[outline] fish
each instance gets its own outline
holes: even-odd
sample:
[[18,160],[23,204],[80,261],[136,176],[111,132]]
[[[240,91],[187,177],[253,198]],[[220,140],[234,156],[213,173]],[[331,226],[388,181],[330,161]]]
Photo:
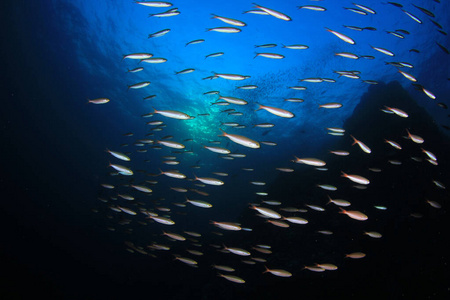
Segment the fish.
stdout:
[[146,87],[151,84],[150,83],[149,81],[145,81],[143,82],[142,82],[131,85],[128,86],[128,90],[131,89],[138,89]]
[[353,45],[356,44],[354,40],[347,36],[343,34],[332,30],[328,28],[325,28],[327,31],[333,34],[345,42]]
[[406,129],[409,140],[410,139],[415,143],[420,144],[424,143],[424,139],[421,137],[417,135],[413,134],[410,133],[408,129]]
[[231,134],[227,133],[221,129],[222,133],[220,136],[226,137],[232,141],[243,146],[256,149],[260,148],[260,144],[258,142],[244,136],[233,134]]
[[304,6],[300,6],[296,7],[299,9],[303,9],[315,11],[323,12],[327,10],[326,8],[320,6],[310,5],[305,5]]
[[215,77],[216,76],[224,79],[231,80],[244,80],[250,78],[250,76],[235,74],[231,74],[215,73],[213,72]]
[[217,185],[215,186],[223,185],[224,183],[224,182],[218,179],[207,177],[198,177],[194,175],[195,179],[193,180],[197,180],[205,184],[212,185]]
[[225,230],[238,231],[242,230],[242,229],[238,224],[229,222],[222,222],[210,221],[210,224],[216,225],[215,226]]
[[292,19],[288,16],[282,13],[272,9],[257,5],[258,4],[253,3],[254,6],[259,9],[265,12],[270,15],[282,20],[287,21],[292,21]]
[[326,164],[327,163],[323,161],[315,158],[301,158],[301,159],[295,156],[295,160],[292,161],[296,163],[308,164],[306,165],[317,166],[325,166]]
[[254,58],[258,57],[259,56],[267,58],[276,59],[281,59],[285,58],[285,56],[280,54],[272,53],[256,53],[255,57]]
[[97,98],[95,99],[88,99],[88,103],[97,104],[105,104],[109,102],[111,100],[107,98]]
[[211,57],[218,57],[224,55],[224,52],[215,52],[217,53],[212,53],[205,56],[205,59]]
[[384,48],[370,46],[371,48],[384,54],[390,56],[394,56],[396,55],[392,52]]
[[231,275],[229,275],[218,273],[218,276],[227,279],[227,280],[232,282],[241,284],[245,283],[245,280],[237,276]]
[[153,114],[159,114],[169,118],[184,120],[192,119],[191,118],[191,116],[190,116],[185,113],[177,111],[171,110],[156,110],[153,106],[154,111]]
[[417,17],[407,11],[402,9],[403,12],[412,19],[417,22],[417,23],[422,24],[422,21]]
[[195,71],[195,69],[191,68],[187,68],[189,69],[185,69],[180,71],[175,72],[175,74],[179,75],[180,74],[187,74],[191,73]]
[[276,219],[280,219],[281,217],[281,215],[280,214],[276,212],[271,209],[263,207],[252,205],[251,204],[250,208],[255,210],[259,212],[261,214],[270,218]]
[[242,31],[241,29],[233,27],[216,27],[214,28],[207,28],[207,32],[208,31],[212,32],[210,31],[225,33],[238,33]]
[[363,258],[367,255],[366,254],[362,252],[352,252],[354,253],[346,254],[345,257],[346,257],[354,259],[358,259]]
[[353,211],[355,210],[349,211],[347,211],[341,208],[340,209],[340,213],[345,214],[351,218],[360,221],[364,221],[368,219],[368,216],[363,213],[359,211]]
[[170,32],[170,29],[164,29],[162,30],[161,30],[152,34],[150,34],[149,33],[148,38],[152,38],[159,37],[163,36]]
[[231,247],[226,247],[224,244],[223,246],[223,250],[225,250],[237,255],[244,256],[250,256],[251,254],[250,252],[246,250],[241,248]]
[[352,145],[352,146],[356,144],[358,144],[358,145],[362,151],[363,150],[365,153],[369,154],[371,153],[371,149],[362,142],[358,140],[351,135],[350,135],[351,137],[354,141]]
[[205,40],[203,39],[195,39],[197,40],[193,40],[186,43],[185,46],[191,45],[193,44],[197,44],[205,42]]
[[270,273],[276,276],[283,277],[291,277],[292,275],[293,274],[285,270],[279,269],[270,269],[265,266],[265,271],[262,273]]
[[106,149],[106,152],[110,153],[113,156],[121,160],[126,161],[130,161],[131,159],[126,155],[120,152],[114,151],[112,151],[108,149]]
[[304,50],[309,48],[309,46],[300,44],[295,44],[293,45],[282,45],[282,48],[284,48],[296,50]]
[[135,1],[136,4],[138,4],[149,7],[168,7],[172,6],[172,3],[167,2],[155,1]]
[[110,163],[109,166],[113,168],[119,172],[120,174],[129,176],[133,175],[133,171],[130,169],[126,167],[121,165],[113,164]]
[[205,208],[211,208],[212,206],[213,205],[209,203],[204,201],[198,200],[191,200],[186,197],[186,202],[198,207]]
[[133,53],[131,54],[123,55],[122,60],[123,61],[125,59],[136,59],[140,60],[152,58],[153,54],[147,53]]
[[246,26],[246,23],[243,22],[235,19],[223,17],[214,14],[210,14],[213,16],[212,19],[217,19],[228,24],[235,26],[239,26],[241,27]]
[[266,106],[264,105],[258,104],[258,108],[257,111],[263,109],[269,112],[274,115],[285,118],[293,118],[295,115],[291,112],[283,109],[270,106]]
[[386,109],[391,112],[401,117],[406,118],[408,117],[408,114],[402,110],[397,108],[393,108],[386,106],[385,107]]
[[150,63],[154,63],[154,64],[158,63],[162,63],[167,62],[167,59],[158,57],[159,58],[155,57],[150,58],[141,60],[141,62]]
[[333,109],[340,108],[343,106],[341,103],[333,102],[329,103],[319,105],[319,108]]
[[160,13],[150,14],[147,16],[152,17],[169,17],[178,15],[181,13],[178,10],[178,8],[174,8],[167,11]]
[[345,173],[341,171],[342,175],[340,176],[347,178],[352,181],[359,184],[366,185],[370,183],[370,182],[367,178],[357,175],[350,175]]

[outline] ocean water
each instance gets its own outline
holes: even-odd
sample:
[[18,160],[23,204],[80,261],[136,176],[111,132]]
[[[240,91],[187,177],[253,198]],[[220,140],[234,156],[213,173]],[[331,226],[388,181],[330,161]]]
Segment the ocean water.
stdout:
[[[131,1],[6,1],[2,3],[2,90],[1,129],[2,145],[1,175],[3,238],[2,247],[2,292],[6,299],[23,299],[40,295],[53,299],[117,299],[125,297],[151,297],[157,299],[276,299],[293,296],[310,299],[447,299],[449,295],[448,246],[449,156],[449,38],[448,1],[357,2],[345,1],[267,1],[255,3],[244,1],[181,1],[167,7],[150,7]],[[309,222],[302,225],[258,214],[253,205],[273,210],[284,217],[301,217]],[[365,214],[369,218],[363,222],[344,215],[336,204],[328,203],[330,198],[347,200],[352,206],[341,208]],[[258,149],[246,147],[222,135],[221,130],[259,142]],[[167,62],[150,63],[126,57],[135,53],[148,53]],[[217,228],[210,221],[238,223],[242,230],[233,231]],[[174,119],[157,113],[171,109],[191,116],[186,120]],[[247,105],[218,105],[220,96],[245,100]],[[295,114],[292,118],[281,117],[257,106],[273,107]],[[320,167],[294,162],[296,158],[315,158],[327,164]],[[359,184],[341,176],[342,172],[361,176],[371,183]],[[286,278],[265,272],[266,268],[287,270],[292,276]],[[251,256],[241,256],[223,250],[231,246],[249,251]],[[194,178],[217,178],[225,183],[217,187]],[[203,146],[227,148],[232,156],[211,152]],[[159,173],[176,169],[187,178],[177,179]],[[226,265],[236,269],[231,274],[215,269],[210,265]],[[354,144],[352,136],[372,149],[370,155]],[[133,176],[118,174],[116,164],[133,170]],[[210,202],[211,208],[200,208],[185,199]],[[121,161],[106,150],[127,154],[131,161]],[[156,214],[174,221],[174,226],[157,223]],[[215,27],[239,28],[239,33],[216,32]],[[240,27],[223,21],[219,17],[232,18],[246,24]],[[237,276],[246,283],[231,282],[218,274]],[[164,231],[182,235],[186,241],[171,240]],[[255,249],[260,244],[270,246],[271,254],[264,254]],[[242,80],[228,80],[223,74],[249,76]],[[312,266],[328,263],[338,268],[332,271]],[[367,254],[356,260],[345,256],[356,251]],[[154,16],[177,7],[175,16]],[[130,185],[149,187],[152,193],[142,193]],[[97,98],[110,99],[105,105],[87,102]],[[167,142],[182,143],[183,149],[168,148]],[[364,232],[379,232],[382,238],[372,238]],[[149,81],[149,86],[136,89],[132,85]],[[330,153],[336,150],[348,151],[346,157]],[[329,103],[339,103],[339,108],[319,107]],[[327,11],[309,10],[306,6],[320,6]],[[317,185],[332,185],[336,191],[325,190]],[[166,34],[156,37],[148,36],[169,28]],[[327,128],[340,128],[346,131],[339,135]],[[384,140],[399,143],[401,151]],[[178,165],[168,165],[166,160],[177,160]],[[169,250],[157,250],[158,245],[168,246]],[[163,121],[162,125],[148,125],[153,121]],[[172,188],[185,188],[187,192],[177,192]],[[185,231],[202,234],[195,238]]]

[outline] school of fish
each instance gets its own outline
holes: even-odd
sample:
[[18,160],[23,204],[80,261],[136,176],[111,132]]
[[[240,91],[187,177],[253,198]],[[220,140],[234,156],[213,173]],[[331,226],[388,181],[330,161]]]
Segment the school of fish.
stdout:
[[[172,260],[166,263],[182,263],[189,267],[214,268],[218,277],[237,284],[243,284],[247,281],[238,273],[243,264],[250,265],[262,274],[268,273],[278,277],[290,277],[303,270],[318,272],[335,271],[340,267],[330,262],[313,262],[296,270],[286,270],[289,266],[270,266],[270,255],[274,252],[282,253],[283,249],[278,249],[267,243],[255,244],[250,248],[234,244],[232,235],[244,231],[251,233],[252,229],[243,224],[222,220],[210,220],[204,226],[206,232],[189,231],[184,219],[187,207],[200,210],[214,209],[214,193],[219,193],[233,182],[228,173],[218,170],[209,174],[202,171],[201,163],[190,167],[197,170],[187,175],[176,169],[184,164],[184,155],[192,152],[192,144],[197,142],[190,137],[160,135],[166,130],[166,121],[170,119],[180,122],[190,122],[195,119],[210,116],[209,102],[201,109],[204,113],[193,116],[174,107],[167,107],[155,101],[153,111],[142,116],[147,127],[151,128],[149,134],[137,138],[134,143],[139,152],[145,153],[160,150],[169,151],[160,156],[160,161],[149,161],[150,168],[160,173],[149,173],[145,170],[133,170],[130,166],[134,153],[120,150],[121,145],[106,150],[105,154],[110,162],[108,166],[110,176],[101,183],[101,188],[104,192],[100,199],[115,214],[120,214],[118,225],[124,226],[133,223],[155,228],[160,234],[149,244],[125,241],[126,251],[159,258],[161,252],[172,251]],[[204,90],[203,95],[216,97],[215,105],[232,107],[223,111],[221,117],[228,117],[217,130],[218,141],[198,145],[199,151],[212,152],[217,155],[217,159],[233,160],[244,159],[264,147],[276,150],[277,143],[273,141],[261,141],[249,134],[240,134],[238,129],[254,127],[249,132],[262,128],[277,129],[274,123],[250,124],[239,110],[240,107],[254,105],[254,114],[270,114],[287,123],[296,116],[296,112],[285,109],[283,103],[274,106],[261,99],[254,103],[231,94]],[[356,226],[372,217],[371,211],[344,199],[335,199],[333,193],[338,187],[321,182],[309,188],[325,191],[328,195],[324,206],[304,202],[301,208],[283,206],[281,201],[270,199],[265,191],[266,181],[249,181],[248,185],[259,188],[247,208],[253,212],[268,226],[274,226],[282,230],[301,230],[303,226],[309,226],[308,213],[315,211],[319,213],[328,210],[334,211],[337,218],[351,218]],[[292,11],[278,11],[276,1],[269,7],[249,3],[248,11],[242,12],[237,11],[233,17],[220,14],[220,7],[205,18],[213,18],[218,27],[206,28],[205,38],[192,37],[183,47],[191,47],[206,42],[209,34],[238,34],[251,24],[245,17],[250,14],[259,16],[274,24],[299,18],[303,12],[327,14],[327,7],[316,5],[321,0],[311,0],[300,6],[292,4]],[[352,31],[377,31],[372,27],[358,27],[345,25],[344,28],[322,28],[330,34],[329,38],[348,44],[349,52],[331,53],[336,59],[363,60],[372,58],[380,53],[389,58],[397,56],[391,50],[371,45],[374,52],[369,55],[358,55],[358,40],[352,37]],[[438,158],[433,152],[432,146],[426,144],[426,138],[416,134],[418,128],[404,128],[404,137],[389,137],[380,143],[402,152],[402,143],[415,143],[417,148],[424,155],[412,159],[423,160],[434,166],[438,166]],[[252,82],[252,74],[221,73],[211,69],[211,77],[194,79],[196,68],[174,70],[173,76],[191,76],[188,80],[226,80],[235,83],[238,89],[258,94],[258,86]],[[172,3],[155,1],[136,1],[129,4],[142,6],[142,14],[148,14],[150,20],[156,18],[176,18],[182,11],[182,0],[176,9]],[[441,25],[434,20],[434,12],[416,5],[385,2],[395,11],[408,17],[419,26],[424,22],[432,21],[441,33],[445,33]],[[362,190],[367,188],[382,170],[377,168],[353,170],[344,167],[340,171],[342,182]],[[367,155],[373,155],[370,145],[366,145],[363,136],[355,136],[344,128],[328,127],[326,134],[348,138],[348,149],[328,151],[334,155],[344,157],[350,155],[350,150],[358,149]],[[293,151],[291,160],[273,172],[294,173],[299,165],[324,172],[328,171],[327,163],[320,157],[304,157]],[[363,80],[359,71],[351,70],[335,70],[336,79],[311,77],[298,80],[303,85],[289,87],[293,90],[304,91],[310,84],[333,83],[339,80],[357,79],[370,85],[379,83],[372,80]],[[168,60],[162,57],[154,57],[153,53],[137,51],[123,55],[122,61],[135,63],[135,68],[128,69],[129,73],[143,72],[148,66],[156,68]],[[385,62],[398,70],[398,74],[411,81],[417,89],[434,101],[437,97],[415,77],[412,63],[402,62],[400,56],[397,62]],[[275,44],[256,45],[255,60],[286,60],[287,54],[266,49],[281,49]],[[366,4],[353,3],[353,7],[343,7],[342,13],[365,16],[378,14],[370,6],[369,0]],[[387,113],[400,122],[410,116],[402,108],[392,107],[387,103],[378,113]],[[136,82],[124,87],[131,95],[135,89],[144,89],[152,86],[152,77],[145,81]],[[208,241],[203,243],[204,236],[212,233],[220,237],[226,231],[231,233],[222,243],[212,244]],[[337,110],[344,105],[334,101],[317,105],[317,114],[324,110]],[[148,33],[148,39],[159,39],[164,36],[170,37],[171,28]],[[343,258],[362,259],[367,255],[358,248],[353,252],[341,254]],[[287,51],[308,50],[310,45],[295,44],[281,46]],[[410,34],[407,30],[397,29],[386,33],[402,40]],[[155,191],[176,196],[177,201],[151,198]],[[220,255],[235,255],[235,264],[231,266],[221,264]],[[375,231],[361,231],[361,238],[367,237],[375,239],[382,239],[382,233]],[[88,101],[93,104],[106,104],[115,101],[105,98],[96,98]],[[443,180],[434,178],[430,179],[437,189],[446,190]],[[423,199],[433,209],[440,209],[442,204],[430,199]],[[206,253],[216,259],[203,264],[197,260]],[[241,168],[241,173],[258,173],[258,166]],[[171,183],[167,186],[158,183],[159,176],[168,177]],[[205,59],[223,56],[225,52],[216,52],[206,55]],[[286,98],[286,102],[303,103],[303,98]],[[249,154],[233,152],[232,149],[247,149]],[[374,206],[377,211],[387,210],[388,206]],[[436,42],[437,47],[448,54],[448,49]],[[331,230],[320,230],[321,234],[328,235],[333,234]],[[141,173],[151,176],[148,180],[141,180]],[[110,226],[107,230],[114,231],[118,230],[116,226]],[[131,132],[124,135],[130,138],[135,138]],[[150,95],[145,100],[153,99],[157,95]],[[393,160],[392,165],[401,163]],[[420,52],[416,48],[410,52]],[[118,219],[111,214],[110,219]]]

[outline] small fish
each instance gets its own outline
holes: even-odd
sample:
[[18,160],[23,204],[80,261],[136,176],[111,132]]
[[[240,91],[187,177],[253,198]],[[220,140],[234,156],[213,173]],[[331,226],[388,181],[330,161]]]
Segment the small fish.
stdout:
[[212,31],[224,33],[237,33],[241,32],[241,29],[233,27],[216,27],[214,28],[207,28],[207,31]]
[[383,48],[370,46],[372,48],[375,50],[376,50],[386,55],[390,56],[394,56],[396,55],[392,52],[388,50]]
[[313,166],[324,166],[327,164],[323,161],[315,158],[301,158],[301,159],[295,156],[294,155],[295,159],[293,162],[298,163],[300,163]]
[[371,14],[376,14],[376,11],[366,6],[360,5],[361,4],[351,3],[354,5],[362,10],[363,10]]
[[270,269],[265,266],[265,272],[264,270],[263,274],[268,272],[274,275],[281,277],[291,277],[292,275],[291,273],[285,270],[279,269]]
[[97,104],[104,104],[109,102],[111,100],[107,98],[98,98],[96,99],[88,99],[88,103]]
[[365,214],[359,211],[347,211],[341,208],[340,209],[340,213],[345,214],[351,218],[356,220],[363,221],[367,220],[369,218]]
[[397,108],[393,108],[386,106],[385,107],[386,109],[391,112],[401,117],[406,118],[408,117],[408,114],[402,110]]
[[154,55],[153,54],[147,53],[133,53],[131,54],[123,55],[123,56],[122,60],[127,59],[137,59],[141,60],[150,58]]
[[347,178],[356,183],[363,184],[361,185],[366,185],[370,183],[370,182],[367,178],[357,175],[350,175],[345,173],[341,171],[342,175],[340,176]]
[[362,150],[366,153],[370,154],[371,153],[371,149],[362,142],[358,140],[351,135],[350,135],[351,137],[354,141],[352,145],[352,146],[356,144],[358,144],[358,145],[361,149]]
[[145,81],[143,82],[142,82],[131,85],[128,86],[128,89],[138,89],[146,87],[151,84],[149,83],[151,82]]
[[178,15],[181,13],[178,10],[178,8],[174,8],[167,11],[160,13],[153,14],[149,14],[149,17],[169,17]]
[[450,54],[450,52],[447,48],[440,44],[441,43],[436,42],[436,43],[439,47],[439,49],[440,47],[442,51],[443,50],[446,54]]
[[209,203],[204,201],[198,200],[191,200],[186,197],[186,202],[187,202],[195,206],[203,208],[211,208],[212,206],[213,205]]
[[343,106],[341,103],[331,102],[332,103],[328,103],[319,105],[319,108],[333,109],[340,108]]
[[342,52],[340,53],[335,53],[336,56],[340,56],[342,57],[354,59],[357,59],[360,58],[356,55],[352,53],[346,52]]
[[400,70],[397,71],[400,73],[406,78],[411,81],[415,82],[418,80],[415,77],[408,73],[404,72]]
[[306,45],[296,44],[294,45],[283,45],[282,48],[292,49],[297,50],[304,50],[309,48],[310,47]]
[[399,150],[403,149],[402,148],[399,144],[391,140],[389,140],[385,139],[384,141],[393,147]]
[[347,254],[345,255],[346,259],[348,256],[348,258],[357,259],[363,258],[367,255],[365,253],[359,252],[352,252],[354,253]]
[[272,9],[257,5],[258,4],[252,3],[256,6],[255,7],[265,12],[270,15],[282,20],[287,21],[291,21],[292,19],[288,16],[282,13]]
[[215,226],[225,230],[238,231],[239,231],[242,229],[239,225],[239,224],[228,222],[222,222],[210,221],[210,224],[216,225]]
[[298,9],[304,9],[309,10],[322,12],[328,10],[325,8],[320,6],[310,5],[306,5],[302,6],[298,6]]
[[224,183],[224,182],[218,179],[206,177],[198,177],[195,175],[194,174],[195,179],[193,180],[197,180],[205,184],[212,185],[217,185],[215,186],[223,185]]
[[120,173],[120,174],[129,176],[133,175],[133,171],[126,167],[121,165],[113,164],[109,164],[110,167],[112,167]]
[[253,205],[251,205],[250,208],[255,210],[259,212],[261,214],[270,218],[276,219],[280,219],[281,217],[281,215],[274,211],[270,209]]
[[362,15],[367,15],[369,14],[365,11],[360,9],[350,8],[348,8],[344,7],[344,9],[348,10],[355,13]]
[[368,237],[377,238],[381,238],[382,236],[383,235],[375,231],[370,231],[368,232],[364,232],[364,234],[370,236]]
[[425,14],[429,16],[434,18],[435,16],[432,12],[424,8],[417,6],[415,4],[411,4],[415,7],[420,10]]
[[291,118],[295,116],[292,112],[279,108],[269,106],[265,106],[260,104],[257,105],[259,106],[257,110],[263,109],[277,116],[285,118]]
[[316,185],[320,188],[321,188],[325,190],[332,191],[336,191],[337,189],[336,187],[331,185],[325,184],[320,184]]
[[162,63],[167,62],[167,59],[163,58],[159,58],[160,57],[156,58],[152,58],[141,60],[141,62],[150,63]]
[[417,135],[411,134],[408,129],[406,129],[409,140],[410,139],[414,142],[418,144],[420,144],[424,143],[424,139],[421,137]]
[[225,250],[237,255],[244,256],[250,256],[251,254],[250,252],[244,249],[240,248],[230,247],[226,247],[224,244],[223,246],[223,250]]
[[265,57],[266,58],[277,59],[281,59],[285,58],[285,56],[280,54],[272,53],[256,53],[255,57],[254,58],[258,57],[259,56]]
[[325,28],[327,31],[333,34],[345,42],[349,43],[350,44],[355,44],[355,41],[349,37],[345,35],[340,33],[327,28]]
[[241,284],[245,283],[245,280],[237,276],[228,275],[224,274],[218,273],[218,276],[227,279],[227,280],[232,282]]
[[402,11],[412,19],[417,22],[417,23],[422,24],[422,21],[417,17],[407,11],[402,9]]
[[193,40],[185,44],[185,46],[188,46],[189,45],[202,43],[206,40],[202,39],[195,39],[197,40]]
[[272,48],[277,46],[277,44],[264,44],[262,45],[256,45],[253,47],[258,48]]
[[151,189],[145,186],[139,185],[130,185],[130,186],[139,191],[145,193],[151,193],[152,191]]
[[241,75],[235,74],[225,74],[215,73],[213,72],[215,77],[216,76],[224,79],[231,80],[242,80],[250,78],[250,76]]
[[191,116],[181,112],[172,110],[156,110],[154,107],[154,114],[160,114],[166,117],[176,119],[184,120],[191,119]]
[[166,34],[170,32],[170,29],[164,29],[162,30],[161,30],[152,34],[150,34],[149,33],[148,38],[152,38],[164,36]]
[[212,14],[212,19],[217,19],[222,21],[228,24],[235,26],[242,26],[240,27],[246,26],[246,23],[243,22],[238,20],[224,17],[218,16],[214,14]]
[[172,6],[172,3],[167,2],[153,1],[135,1],[136,4],[138,4],[149,7],[168,7]]
[[218,57],[224,55],[224,52],[215,52],[217,53],[212,53],[210,54],[205,56],[205,59],[211,57]]
[[186,74],[191,73],[195,71],[195,69],[191,68],[187,68],[189,69],[185,69],[180,71],[175,72],[175,74]]
[[232,141],[243,146],[256,149],[256,148],[260,148],[260,144],[258,142],[248,138],[244,136],[233,134],[226,133],[226,132],[220,129],[222,132],[222,134],[218,136],[223,136],[228,138]]

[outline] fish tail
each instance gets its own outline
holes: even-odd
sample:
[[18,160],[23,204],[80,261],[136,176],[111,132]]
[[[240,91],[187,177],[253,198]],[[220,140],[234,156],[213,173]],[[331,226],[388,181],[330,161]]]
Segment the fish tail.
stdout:
[[226,132],[223,130],[219,128],[220,131],[222,131],[222,134],[220,135],[217,136],[226,136]]

